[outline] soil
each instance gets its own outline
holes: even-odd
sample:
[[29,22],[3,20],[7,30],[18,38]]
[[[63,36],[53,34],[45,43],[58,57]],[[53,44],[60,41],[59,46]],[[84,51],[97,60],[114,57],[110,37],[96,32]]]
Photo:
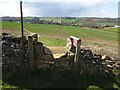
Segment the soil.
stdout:
[[[112,58],[117,59],[118,59],[118,49],[116,48],[111,48],[113,47],[109,48],[104,46],[105,47],[100,47],[96,45],[92,46],[91,45],[85,46],[86,45],[83,46],[82,44],[81,48],[87,49],[91,49],[93,53],[100,54],[101,55],[105,55],[106,54]],[[54,46],[47,46],[53,54],[54,58],[60,57],[60,56],[65,54],[67,50],[66,51],[66,47],[62,47],[56,46],[58,47]]]

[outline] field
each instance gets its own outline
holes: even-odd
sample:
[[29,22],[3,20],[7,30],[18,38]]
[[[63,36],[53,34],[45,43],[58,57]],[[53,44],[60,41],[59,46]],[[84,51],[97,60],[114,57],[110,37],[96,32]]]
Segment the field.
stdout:
[[[109,51],[111,55],[112,52],[113,56],[116,56],[113,54],[119,54],[117,53],[118,45],[118,37],[117,28],[116,30],[115,28],[113,33],[113,28],[106,29],[104,30],[94,29],[84,28],[69,26],[54,25],[40,24],[24,24],[24,27],[25,35],[30,35],[32,33],[37,33],[40,37],[39,36],[39,41],[41,41],[45,44],[43,45],[50,46],[65,46],[66,44],[66,39],[70,36],[75,36],[81,38],[82,42],[82,46],[85,46],[93,49],[94,51],[96,47],[97,50],[99,50],[103,51],[103,45],[105,49],[104,48],[104,53]],[[20,32],[20,23],[13,23],[7,22],[3,22],[2,27],[3,28],[3,32],[9,32],[15,35],[19,36],[21,35]]]
[[[38,33],[41,37],[52,38],[65,39],[70,36],[72,35],[78,37],[82,39],[94,39],[98,40],[97,39],[101,40],[110,41],[117,42],[118,40],[118,35],[117,31],[118,33],[117,29],[115,29],[109,28],[109,30],[107,29],[103,30],[82,28],[70,26],[66,26],[54,25],[49,25],[45,24],[47,25],[37,24],[24,24],[24,28],[26,32],[27,31]],[[3,22],[2,27],[3,27],[3,31],[6,30],[7,30],[16,31],[12,33],[14,34],[16,32],[20,32],[20,23],[13,23],[7,22]]]
[[42,17],[39,19],[44,20],[51,21],[52,20],[54,22],[62,22],[60,21],[67,22],[75,22],[77,20],[75,19],[70,19],[72,20],[67,19],[63,18],[65,19],[61,18],[57,18],[53,17],[55,18],[51,17],[44,17],[46,18]]
[[107,31],[114,32],[120,33],[119,32],[118,28],[106,28],[103,30]]
[[[66,43],[66,39],[70,36],[75,36],[81,38],[82,42],[81,48],[89,48],[96,52],[97,53],[103,54],[107,53],[109,56],[113,57],[117,57],[118,53],[117,51],[118,49],[118,29],[114,28],[106,28],[105,30],[97,29],[83,28],[79,27],[67,26],[56,25],[40,24],[24,24],[24,27],[25,35],[27,35],[27,36],[33,33],[37,33],[40,37],[39,36],[39,41],[44,42],[42,43],[46,46],[53,47],[57,47],[57,48],[61,47],[65,47]],[[96,79],[96,81],[95,83],[94,77],[90,77],[84,76],[87,77],[80,80],[84,82],[78,83],[80,84],[76,87],[84,87],[90,90],[93,88],[98,89],[102,89],[100,88],[106,86],[104,85],[105,81],[104,77],[101,76],[101,77]],[[2,24],[2,32],[9,32],[13,34],[14,35],[19,36],[20,34],[20,23],[16,23],[4,22]],[[37,82],[39,78],[40,74],[38,73],[36,74],[30,74],[30,77],[24,77],[24,79],[28,81],[25,82],[25,80],[22,85],[30,86],[28,87],[35,85],[36,87],[40,85],[38,84],[37,83]],[[53,78],[54,79],[56,79],[53,74],[54,73],[49,74],[54,76],[52,78],[52,79],[48,76],[47,78],[51,83],[52,81]],[[69,87],[73,87],[71,86],[68,85],[71,85],[73,83],[71,82],[66,81],[66,83]],[[113,82],[112,81],[113,87],[118,88],[118,86]],[[59,51],[59,50],[56,52],[55,53],[58,53],[62,51],[64,52],[64,48]],[[43,76],[40,77],[42,77],[47,76],[43,71]],[[118,77],[115,79],[119,81],[117,82],[120,82],[119,77]],[[66,77],[66,80],[68,79],[73,80],[69,78],[71,77]],[[57,74],[60,74],[61,76],[63,75],[58,72]],[[7,86],[10,86],[6,84],[4,84]],[[33,82],[35,83],[33,85],[32,81]],[[64,87],[65,87],[65,85],[61,86]],[[54,81],[56,82],[58,80]],[[109,80],[106,81],[109,82]],[[51,84],[50,83],[46,83],[49,84]],[[57,85],[57,83],[54,84]],[[12,87],[11,84],[10,87]],[[29,82],[30,82],[32,83],[28,83]],[[54,52],[54,50],[52,51]],[[102,81],[101,79],[102,78]],[[17,84],[17,81],[16,82]]]

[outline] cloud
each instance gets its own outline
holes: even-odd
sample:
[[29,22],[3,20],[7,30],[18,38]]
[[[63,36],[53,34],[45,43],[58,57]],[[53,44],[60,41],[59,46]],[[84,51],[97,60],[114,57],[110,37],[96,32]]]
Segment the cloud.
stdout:
[[[92,2],[91,4],[87,2],[86,3],[84,2],[71,2],[73,3],[67,2],[31,2],[33,3],[29,2],[31,3],[26,3],[28,4],[24,6],[28,8],[34,7],[34,10],[30,9],[36,13],[33,15],[40,16],[54,16],[52,17],[61,16],[80,16],[78,17],[83,16],[83,17],[92,16],[103,17],[107,16],[110,17],[112,16],[106,14],[110,11],[108,10],[109,11],[105,10],[105,8],[104,7],[109,5],[109,3],[101,2],[94,2],[94,5]],[[116,10],[114,11],[117,11],[117,7]]]
[[9,15],[7,16],[11,15],[9,16],[15,16],[13,15],[18,16],[20,12],[19,5],[19,3],[13,2],[15,3],[11,2],[7,3],[3,2],[0,3],[0,9],[1,7],[0,12],[1,17],[2,16],[7,15],[5,16]]
[[[105,17],[117,17],[118,13],[117,15],[118,8],[114,5],[117,5],[118,1],[119,0],[113,0],[115,1],[111,0],[37,0],[37,2],[34,1],[36,0],[22,0],[23,2],[23,8],[24,16],[55,16],[53,17],[58,16],[56,17],[61,16],[77,16],[81,17],[82,16],[86,17],[88,16]],[[0,16],[20,16],[19,1],[21,0],[1,0],[0,3],[0,8],[3,8],[1,9],[0,10]],[[112,7],[113,8],[112,10],[108,9]]]

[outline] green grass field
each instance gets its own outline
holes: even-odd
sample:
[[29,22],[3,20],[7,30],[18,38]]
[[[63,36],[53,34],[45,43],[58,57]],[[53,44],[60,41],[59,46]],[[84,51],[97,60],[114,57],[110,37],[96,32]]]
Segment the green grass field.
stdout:
[[111,32],[115,32],[118,33],[119,32],[118,28],[106,28],[103,30]]
[[[65,43],[66,38],[72,35],[73,36],[80,37],[78,38],[85,39],[95,39],[109,41],[117,42],[118,40],[118,36],[117,29],[114,29],[114,32],[110,32],[113,30],[111,28],[109,32],[109,30],[105,30],[91,29],[82,28],[78,27],[68,26],[55,25],[39,24],[24,24],[24,29],[29,31],[32,32],[38,33],[41,37],[40,41],[41,39],[44,43],[44,40],[47,45],[51,44],[50,45],[52,44],[48,41],[51,40],[49,41],[55,40],[56,42],[60,42],[60,41],[64,43],[60,45],[64,45]],[[20,33],[20,23],[18,23],[4,22],[3,21],[2,26],[4,32],[6,29],[6,33],[8,29],[9,30],[13,31],[14,34],[15,31],[19,31]],[[57,44],[57,43],[52,45],[56,45],[56,44],[59,45],[59,43]]]

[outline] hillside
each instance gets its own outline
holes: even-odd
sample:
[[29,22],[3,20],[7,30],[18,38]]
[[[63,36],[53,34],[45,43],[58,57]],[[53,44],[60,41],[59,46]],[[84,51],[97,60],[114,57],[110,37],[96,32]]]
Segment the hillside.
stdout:
[[[59,25],[69,26],[82,27],[97,28],[98,30],[98,28],[113,27],[118,24],[118,19],[116,18],[104,18],[88,17],[24,17],[24,21],[25,23],[40,24],[44,24]],[[15,22],[20,22],[20,17],[2,17],[2,21]]]
[[[109,31],[107,28],[105,31],[98,29],[90,29],[77,27],[69,26],[54,25],[40,24],[24,24],[24,29],[32,32],[35,32],[43,36],[45,35],[45,37],[56,37],[54,36],[65,38],[70,36],[71,35],[78,37],[82,39],[84,38],[86,39],[91,38],[91,39],[93,38],[105,40],[116,41],[118,40],[117,36],[118,37],[117,29],[114,29],[114,32],[110,32]],[[4,22],[2,23],[3,31],[6,30],[20,30],[20,23],[12,23],[8,22]],[[110,30],[111,31],[111,28],[109,28]]]
[[[54,25],[42,24],[24,24],[24,27],[25,35],[28,35],[34,32],[38,34],[40,36],[39,41],[41,41],[45,44],[43,45],[52,46],[65,46],[66,44],[66,40],[70,35],[75,36],[81,38],[82,42],[82,46],[87,48],[91,48],[93,51],[97,51],[102,54],[107,53],[110,55],[112,54],[113,57],[116,57],[118,54],[117,49],[118,51],[118,36],[117,29],[114,29],[114,31],[116,32],[111,32],[113,29],[109,28],[105,29],[107,30],[94,29],[84,28],[69,26]],[[15,35],[20,36],[20,23],[16,23],[4,22],[2,24],[3,32],[9,32]]]

